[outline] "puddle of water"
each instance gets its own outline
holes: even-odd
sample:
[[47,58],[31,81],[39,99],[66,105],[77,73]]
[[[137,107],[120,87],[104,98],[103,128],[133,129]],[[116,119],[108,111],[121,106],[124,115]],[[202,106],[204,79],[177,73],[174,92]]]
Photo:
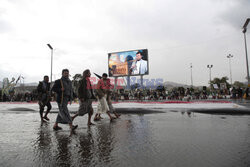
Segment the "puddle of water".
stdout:
[[195,113],[190,114],[186,111],[172,112],[153,114],[122,114],[121,118],[111,124],[105,114],[102,121],[96,123],[96,125],[89,128],[87,126],[87,116],[81,117],[77,117],[74,123],[80,125],[73,136],[69,136],[69,127],[62,124],[63,130],[56,132],[52,130],[53,122],[56,118],[56,114],[49,114],[50,122],[41,126],[39,120],[39,113],[27,113],[15,114],[11,112],[0,113],[0,156],[0,166],[104,166],[206,166],[250,166],[250,146],[250,128],[249,124],[250,120],[250,116],[224,116],[210,115]]

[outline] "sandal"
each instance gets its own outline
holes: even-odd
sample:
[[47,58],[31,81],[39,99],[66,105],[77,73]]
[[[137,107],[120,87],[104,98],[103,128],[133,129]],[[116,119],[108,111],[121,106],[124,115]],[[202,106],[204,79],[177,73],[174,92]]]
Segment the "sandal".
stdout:
[[100,121],[100,118],[95,117],[94,120],[95,121]]
[[115,114],[116,118],[119,118],[121,115],[122,114]]
[[115,120],[115,117],[111,117],[110,119],[110,123],[111,122]]
[[47,116],[42,118],[46,120],[49,121],[50,120]]
[[62,130],[62,128],[58,126],[52,128],[56,131],[59,130]]
[[88,126],[95,125],[95,124],[91,122],[91,123],[88,124]]
[[77,129],[78,125],[72,125],[72,127],[71,131],[75,131],[73,130]]

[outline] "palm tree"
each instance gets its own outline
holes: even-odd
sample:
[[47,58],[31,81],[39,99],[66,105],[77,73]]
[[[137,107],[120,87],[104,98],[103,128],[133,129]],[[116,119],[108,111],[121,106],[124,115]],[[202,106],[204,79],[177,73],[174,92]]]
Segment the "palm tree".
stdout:
[[79,86],[79,82],[82,78],[82,75],[80,74],[75,74],[73,77],[72,86],[73,84],[73,91],[74,91],[76,95],[78,95],[78,91],[77,91]]
[[225,76],[221,78],[214,78],[211,82],[210,84],[217,84],[220,89],[221,84],[226,84],[227,89],[228,88],[231,87],[229,83],[227,82],[228,78],[228,77]]

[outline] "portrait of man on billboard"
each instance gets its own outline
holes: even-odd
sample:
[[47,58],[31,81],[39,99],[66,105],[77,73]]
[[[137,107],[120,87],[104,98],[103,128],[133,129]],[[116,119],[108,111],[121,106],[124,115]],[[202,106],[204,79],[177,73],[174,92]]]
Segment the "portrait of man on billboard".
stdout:
[[140,74],[139,75],[147,74],[148,68],[148,64],[147,64],[148,62],[147,61],[142,59],[143,57],[143,55],[141,51],[138,51],[136,54],[135,61],[133,63],[131,69],[130,67],[131,74],[136,75]]

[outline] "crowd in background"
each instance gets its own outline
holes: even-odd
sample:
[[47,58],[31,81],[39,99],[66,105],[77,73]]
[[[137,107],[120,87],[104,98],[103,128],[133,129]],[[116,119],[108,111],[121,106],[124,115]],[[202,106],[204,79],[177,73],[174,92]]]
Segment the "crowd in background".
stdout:
[[249,97],[248,94],[248,89],[243,90],[242,88],[232,88],[231,90],[227,89],[221,90],[216,90],[210,91],[206,89],[204,90],[195,89],[189,88],[185,89],[181,87],[182,88],[175,88],[171,90],[144,90],[140,89],[132,90],[123,90],[118,92],[114,92],[112,96],[113,101],[123,100],[121,101],[128,100],[157,100],[184,100],[188,101],[190,100],[211,99],[240,99]]
[[[219,89],[210,91],[209,89],[204,87],[200,89],[196,88],[196,89],[191,88],[175,87],[177,88],[173,88],[170,90],[165,90],[165,88],[151,90],[149,89],[139,89],[139,88],[131,90],[126,90],[122,89],[118,90],[112,92],[111,99],[114,101],[118,101],[133,100],[140,101],[147,100],[145,101],[172,100],[183,100],[187,101],[191,100],[208,99],[240,99],[245,98],[246,100],[249,96],[248,92],[248,88],[244,89],[240,87],[236,88],[234,87],[230,89]],[[38,95],[37,91],[35,90],[31,92],[21,93],[11,93],[8,95],[2,94],[0,90],[0,101],[4,102],[9,101],[18,101],[22,102],[24,101],[28,102],[37,101]]]
[[0,100],[0,101],[5,102],[12,102],[16,101],[21,102],[27,101],[25,102],[37,101],[37,97],[38,97],[37,93],[31,93],[27,92],[25,93],[19,93],[11,95],[10,93],[10,95],[6,95],[6,94],[1,95]]

